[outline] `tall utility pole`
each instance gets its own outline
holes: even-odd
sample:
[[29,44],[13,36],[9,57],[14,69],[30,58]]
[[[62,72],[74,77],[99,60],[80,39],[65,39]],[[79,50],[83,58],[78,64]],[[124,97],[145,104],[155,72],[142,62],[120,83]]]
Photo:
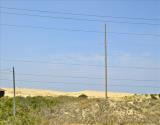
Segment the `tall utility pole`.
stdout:
[[107,62],[107,44],[106,31],[106,23],[105,25],[105,30],[104,34],[105,32],[104,37],[104,42],[105,56],[105,96],[107,100],[108,96],[108,84],[107,86],[108,82],[107,84],[108,78],[108,74],[107,67],[108,69]]
[[13,115],[15,118],[16,114],[16,103],[15,96],[16,98],[15,87],[15,71],[13,66]]

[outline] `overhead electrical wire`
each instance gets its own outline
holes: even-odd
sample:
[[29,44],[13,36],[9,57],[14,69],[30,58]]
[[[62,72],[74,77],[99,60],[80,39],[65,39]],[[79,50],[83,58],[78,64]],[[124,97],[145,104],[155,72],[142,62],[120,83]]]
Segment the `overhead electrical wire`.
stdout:
[[43,18],[58,19],[68,20],[81,21],[88,21],[99,22],[106,23],[106,22],[110,23],[114,23],[127,24],[143,25],[160,26],[160,24],[158,23],[150,23],[136,22],[122,21],[108,20],[93,19],[83,18],[76,18],[70,17],[56,16],[41,15],[33,14],[23,13],[19,13],[11,12],[1,11],[1,14],[7,14],[12,15],[25,16],[36,17]]
[[8,70],[8,72],[12,70],[9,69],[0,69],[0,72],[5,72],[3,71],[7,72]]
[[[72,82],[57,82],[53,81],[55,82],[49,81],[39,81],[35,80],[37,81],[27,80],[15,80],[18,82],[28,82],[33,83],[48,84],[69,84],[67,85],[71,84],[74,85],[72,84],[77,85],[83,85],[81,84],[90,85],[97,85],[98,86],[103,85],[103,83],[99,84],[95,83],[88,83],[80,82],[82,83]],[[141,87],[146,88],[144,87],[155,88],[159,88],[160,86],[155,85],[157,86],[153,85],[155,86],[151,85],[131,85],[117,84],[113,83],[115,84],[111,84],[108,86],[112,86],[127,87]],[[10,79],[0,79],[2,81],[13,81]]]
[[32,12],[39,12],[43,13],[58,14],[63,14],[67,15],[82,16],[94,17],[103,18],[109,18],[122,19],[137,20],[146,20],[157,21],[155,20],[159,21],[160,19],[160,18],[147,18],[135,17],[131,17],[119,16],[115,16],[101,15],[92,14],[80,13],[66,12],[59,11],[55,11],[41,10],[30,9],[22,8],[18,8],[10,7],[0,6],[0,8],[5,9],[18,10],[22,10]]
[[[75,29],[71,29],[63,28],[47,27],[40,26],[26,25],[22,25],[8,24],[4,24],[0,23],[1,26],[15,27],[20,28],[28,28],[39,29],[50,30],[63,31],[78,32],[88,32],[95,33],[99,33],[103,34],[104,32],[101,31],[91,30]],[[148,36],[151,37],[149,36],[154,37],[160,37],[160,34],[149,34],[137,33],[133,33],[119,32],[107,32],[107,33],[111,34],[126,35],[130,35],[141,36],[145,37],[143,36]]]
[[[16,79],[16,81],[23,82],[29,82],[42,83],[52,83],[61,84],[59,83],[66,84],[78,84],[76,85],[81,84],[93,84],[91,83],[77,82],[69,82],[55,81],[40,81],[34,80],[36,81],[32,80],[24,80]],[[11,79],[0,79],[0,80],[4,80],[13,81]],[[96,84],[95,82],[94,84]]]
[[[61,62],[55,62],[41,61],[26,60],[16,60],[6,59],[4,60],[4,59],[0,61],[11,62],[16,62],[23,63],[21,62],[26,63],[35,63],[50,64],[55,64],[66,65],[64,64],[69,65],[73,65],[77,66],[75,65],[80,66],[80,65],[85,66],[98,67],[102,67],[102,68],[106,66],[103,65],[89,64],[73,63],[69,63]],[[124,69],[130,69],[145,70],[160,70],[160,67],[148,67],[134,66],[118,66],[114,65],[116,66],[109,65],[108,68]]]
[[160,86],[146,85],[148,86],[142,85],[128,85],[124,84],[126,85],[120,84],[112,84],[107,87],[113,86],[117,87],[115,86],[120,87],[137,87],[148,88],[159,89],[160,87]]
[[108,80],[121,81],[130,81],[143,82],[143,81],[146,82],[160,82],[160,80],[155,80],[145,79],[147,80],[143,79],[115,79],[112,78]]
[[[37,74],[23,73],[16,73],[17,76],[20,76],[18,75],[23,76],[31,76],[35,77],[33,76],[38,77],[44,77],[59,78],[69,78],[84,79],[99,79],[103,80],[105,78],[101,77],[94,77],[80,76],[66,75],[53,75],[49,74],[51,75],[47,74]],[[160,80],[146,79],[128,79],[124,78],[118,79],[112,78],[108,78],[108,80],[117,81],[135,81],[139,82],[137,81],[141,82],[145,81],[146,82],[160,82]],[[6,74],[6,72],[4,72],[5,74]],[[7,73],[7,74],[11,74],[9,73]]]
[[[152,23],[137,23],[126,21],[105,20],[94,19],[80,18],[63,17],[38,15],[32,14],[8,12],[3,12],[1,13],[7,14],[20,15],[25,16],[29,16],[47,18],[62,19],[82,21],[95,21],[100,22],[119,23],[129,24],[148,25],[159,26],[160,24]],[[61,14],[74,15],[85,16],[103,18],[105,17],[117,19],[121,19],[138,20],[149,20],[151,21],[158,20],[156,21],[160,20],[159,18],[141,18],[123,17],[106,16],[100,15],[89,14],[77,13],[63,12],[53,11],[55,12],[39,10],[22,9],[5,7],[0,7],[1,8],[11,9],[18,10],[22,10],[29,11],[33,12],[33,11],[37,12],[54,13]],[[39,26],[23,25],[5,24],[0,24],[0,25],[7,26],[17,27],[28,28],[36,28],[48,30],[70,31],[85,32],[103,33],[105,32],[97,31],[86,30],[76,29],[70,29],[62,28],[64,29],[55,28],[43,27]],[[11,60],[13,61],[20,62],[39,63],[58,64],[77,65],[93,66],[100,67],[104,67],[104,65],[90,65],[74,63],[69,63],[53,62],[41,61],[23,60]],[[77,78],[98,79],[104,79],[102,78],[94,77],[68,76],[58,76],[42,74],[20,74],[20,72],[18,75],[38,76],[60,77]],[[128,66],[107,66],[110,68],[121,68],[126,69],[126,68],[131,69],[135,69],[154,70],[160,70],[160,67],[146,67]],[[48,83],[53,83],[60,84],[58,83],[67,84],[90,84],[88,83],[67,82],[49,82],[26,80],[17,80],[15,81],[24,82],[29,82]],[[129,33],[112,32],[108,32],[108,33],[115,34],[130,35],[145,36],[149,36],[160,37],[160,34],[147,34]],[[154,80],[130,79],[112,79],[112,78],[108,80],[123,81],[136,81],[155,82],[159,82],[160,80]],[[145,86],[137,85],[125,85],[125,87],[144,87],[157,88],[157,86],[149,85]],[[118,85],[117,85],[112,84],[108,86],[124,86],[120,84]],[[0,70],[0,72],[6,71],[8,70]],[[10,80],[8,79],[0,79],[1,80]],[[98,85],[100,84],[95,84]],[[10,81],[12,81],[11,79]]]
[[[60,30],[65,31],[71,31],[84,32],[91,32],[100,33],[104,33],[100,31],[90,30],[76,29],[70,29],[64,28],[60,29],[62,28],[48,27],[39,26],[27,25],[22,25],[8,24],[5,23],[5,24],[0,23],[0,25],[5,26],[19,27],[26,28],[33,28],[37,29],[35,28],[40,29],[51,30],[55,30],[62,31]],[[158,34],[159,35],[160,37],[160,34]]]
[[[21,73],[16,73],[16,75],[29,76],[43,77],[47,77],[56,78],[78,78],[91,79],[104,79],[101,77],[94,77],[80,76],[66,75],[53,75],[49,74],[51,75],[47,74],[35,74]],[[8,72],[7,74],[9,74]],[[4,71],[4,73],[5,73],[5,72]]]
[[[133,0],[80,0],[84,2],[86,1],[89,2],[87,1],[94,2],[101,2],[114,1],[114,2],[117,1],[122,1],[120,2],[124,1],[122,2],[131,1]],[[140,1],[147,2],[159,2],[159,0],[135,0],[133,1],[140,2]],[[60,2],[62,1],[63,2],[67,0],[46,0],[44,1],[46,2],[47,1],[52,2],[59,1],[57,2],[61,1]],[[42,0],[27,0],[29,1],[41,1],[41,2],[45,0]],[[73,2],[79,2],[79,0],[69,0],[67,1],[73,1],[71,2],[75,1]],[[26,1],[26,0],[16,0],[19,1]],[[8,1],[6,0],[0,0],[1,1]],[[12,0],[7,0],[10,1],[14,1]]]

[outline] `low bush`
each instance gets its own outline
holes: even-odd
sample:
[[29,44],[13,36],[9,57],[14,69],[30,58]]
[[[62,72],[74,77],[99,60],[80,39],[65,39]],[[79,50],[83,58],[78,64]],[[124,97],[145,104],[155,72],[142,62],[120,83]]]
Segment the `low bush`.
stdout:
[[89,97],[87,95],[83,94],[79,95],[78,98],[88,99],[87,98]]
[[150,94],[151,98],[155,100],[157,100],[158,99],[156,94]]

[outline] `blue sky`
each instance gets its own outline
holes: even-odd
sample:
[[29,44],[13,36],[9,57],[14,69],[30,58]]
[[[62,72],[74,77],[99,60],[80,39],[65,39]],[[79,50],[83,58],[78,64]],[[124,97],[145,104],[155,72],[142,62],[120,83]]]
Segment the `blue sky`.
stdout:
[[[82,32],[75,32],[51,30],[12,27],[0,25],[0,38],[1,70],[11,68],[14,64],[16,70],[17,87],[23,87],[38,88],[58,90],[68,91],[91,90],[104,90],[104,68],[100,66],[87,66],[90,65],[104,65],[104,48],[103,44],[104,40],[104,33]],[[28,16],[16,15],[1,13],[0,18],[0,23],[3,24],[26,25],[46,27],[49,28],[90,30],[104,32],[104,24],[106,23],[107,27],[108,55],[108,65],[113,66],[155,67],[160,67],[160,49],[159,51],[160,43],[160,37],[150,36],[144,36],[112,34],[110,32],[134,33],[145,34],[160,34],[160,25],[153,25],[118,23],[90,21],[81,21],[47,18]],[[96,0],[92,1],[88,0],[77,1],[70,0],[66,1],[62,0],[49,0],[43,1],[33,0],[23,1],[17,0],[0,0],[0,6],[5,7],[36,10],[52,11],[78,13],[101,15],[120,17],[126,17],[145,18],[158,19],[156,20],[144,20],[118,19],[106,17],[104,18],[97,17],[77,16],[70,15],[40,12],[30,12],[23,10],[17,10],[1,8],[0,12],[8,12],[12,13],[62,17],[79,18],[102,20],[123,21],[121,22],[139,23],[160,24],[160,2],[155,0],[143,0],[139,1],[137,0],[133,1],[129,0],[116,0],[112,1],[108,0],[100,1]],[[119,91],[145,93],[156,93],[160,92],[160,77],[159,79],[160,70],[156,69],[140,69],[118,68],[108,68],[108,74],[109,91]],[[0,77],[3,79],[12,79],[11,73],[1,72]],[[0,82],[2,87],[12,87],[11,81],[1,80]],[[67,63],[63,64],[35,63],[38,61]],[[84,77],[101,78],[99,79],[76,78],[66,77],[62,77],[63,76]],[[34,62],[24,62],[12,61],[15,60],[31,60]],[[38,74],[42,76],[22,75],[24,74]],[[85,65],[68,65],[73,63],[83,64]],[[112,80],[114,79],[131,79],[129,80]],[[147,80],[145,81],[135,81],[137,80]]]

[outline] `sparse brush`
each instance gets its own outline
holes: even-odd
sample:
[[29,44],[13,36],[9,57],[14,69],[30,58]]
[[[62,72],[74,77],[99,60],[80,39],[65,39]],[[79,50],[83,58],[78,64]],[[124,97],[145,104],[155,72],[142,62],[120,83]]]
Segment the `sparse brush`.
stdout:
[[[160,94],[152,94],[150,95],[153,100],[144,98],[143,101],[137,101],[137,97],[135,96],[123,98],[120,100],[111,100],[109,99],[107,103],[105,99],[87,99],[89,97],[82,93],[79,97],[69,97],[65,96],[55,97],[40,97],[42,96],[36,97],[16,97],[16,118],[14,118],[12,113],[13,111],[13,98],[8,97],[4,97],[0,98],[0,125],[76,125],[132,125],[151,125],[151,120],[154,125],[160,125],[159,116],[160,110],[159,100],[154,100],[159,98]],[[144,95],[138,95],[138,100],[144,97]],[[135,103],[131,103],[134,101]]]
[[89,97],[87,95],[83,94],[79,95],[78,98],[88,99],[87,98]]
[[156,94],[150,94],[151,98],[157,100],[158,99]]

